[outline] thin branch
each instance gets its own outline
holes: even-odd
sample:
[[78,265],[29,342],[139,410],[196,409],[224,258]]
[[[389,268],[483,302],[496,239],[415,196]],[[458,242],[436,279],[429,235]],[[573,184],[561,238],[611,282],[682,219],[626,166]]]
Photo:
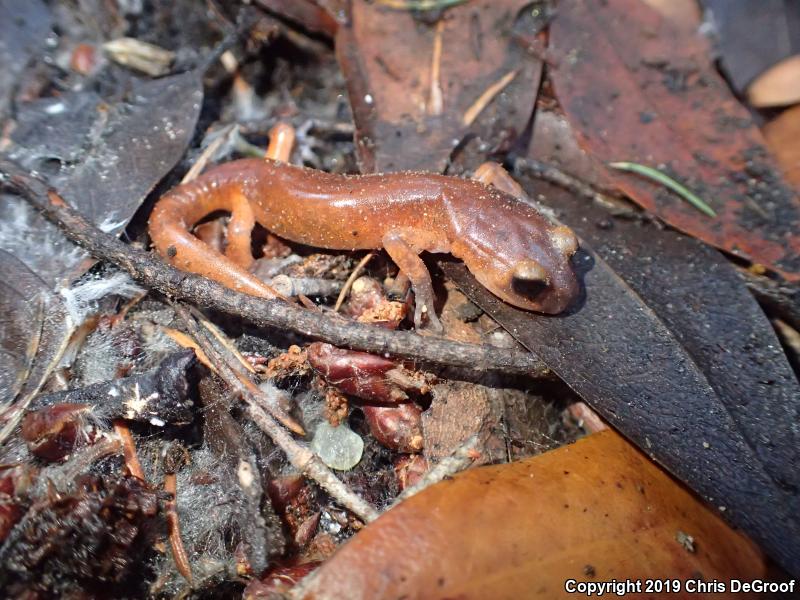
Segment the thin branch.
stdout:
[[348,488],[310,449],[294,440],[288,432],[284,429],[264,410],[263,406],[275,404],[276,399],[257,387],[246,386],[237,375],[235,370],[217,350],[188,311],[180,305],[175,305],[176,312],[186,326],[188,333],[192,335],[214,365],[220,376],[230,388],[237,391],[248,406],[249,414],[258,427],[262,429],[286,455],[290,463],[299,471],[315,481],[337,502],[367,523],[380,516],[375,509]]
[[232,290],[214,281],[175,269],[152,254],[123,243],[114,236],[101,232],[71,207],[53,190],[40,180],[30,176],[14,162],[0,158],[0,185],[13,189],[62,229],[66,236],[96,257],[114,264],[125,270],[137,281],[168,296],[246,319],[257,326],[296,331],[309,337],[323,340],[338,346],[383,354],[388,354],[428,363],[473,369],[479,371],[494,370],[540,377],[550,376],[550,370],[532,354],[513,350],[505,350],[490,346],[463,343],[407,332],[392,331],[306,310],[281,301],[261,299]]
[[603,193],[597,190],[589,184],[561,170],[556,166],[531,159],[515,158],[512,167],[514,174],[531,176],[542,180],[584,197],[609,210],[613,215],[633,215],[637,213],[630,205],[621,200]]

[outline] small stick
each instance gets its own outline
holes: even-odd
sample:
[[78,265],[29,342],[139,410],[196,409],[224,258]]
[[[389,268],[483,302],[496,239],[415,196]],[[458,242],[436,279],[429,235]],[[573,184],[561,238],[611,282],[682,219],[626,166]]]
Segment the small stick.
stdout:
[[195,310],[191,311],[204,327],[219,341],[232,356],[236,358],[243,367],[252,374],[256,373],[255,369],[239,351],[229,338],[217,327],[205,318],[200,311]]
[[[249,374],[244,371],[237,358],[235,362],[228,360],[232,355],[228,347],[223,344],[224,349],[228,352],[227,356],[215,345],[211,337],[198,327],[191,327],[192,336],[204,352],[211,363],[216,368],[212,369],[220,376],[217,365],[220,360],[224,360],[230,371],[240,384],[251,393],[260,394],[261,390],[250,378]],[[284,426],[296,434],[305,435],[305,431],[301,425],[281,408],[277,402],[268,402],[265,406],[272,417]],[[187,326],[196,326],[196,322],[190,315],[192,311],[174,303],[173,307]],[[208,354],[208,348],[213,348],[217,360]]]
[[362,258],[346,281],[339,294],[334,307],[334,312],[338,312],[353,284],[369,261],[375,256],[375,252],[370,252]]
[[163,465],[164,473],[164,490],[171,495],[171,499],[167,501],[165,509],[168,528],[168,534],[175,564],[178,571],[187,581],[191,587],[193,583],[191,567],[180,533],[180,524],[177,509],[177,472],[184,463],[188,461],[188,452],[178,444],[168,446]]
[[517,76],[519,70],[512,70],[486,89],[464,113],[462,120],[463,126],[470,126],[491,101]]
[[440,19],[437,24],[435,32],[432,57],[431,72],[431,83],[430,96],[428,104],[428,114],[434,116],[441,116],[443,109],[443,96],[440,79],[442,48],[442,42],[444,26],[444,20]]
[[221,146],[226,142],[228,135],[220,135],[210,143],[202,152],[196,161],[185,175],[181,181],[181,184],[185,184],[190,182],[198,177],[206,167],[208,163]]
[[115,432],[121,438],[125,464],[131,475],[145,482],[145,476],[140,462],[138,458],[135,442],[132,436],[129,428],[124,420],[118,419],[113,422]]
[[276,404],[276,398],[257,387],[246,386],[229,363],[217,351],[203,335],[199,327],[185,308],[177,305],[175,311],[215,365],[222,379],[233,389],[237,391],[248,406],[249,413],[254,422],[283,450],[291,464],[299,471],[317,482],[336,501],[367,523],[378,517],[378,512],[364,500],[350,490],[311,450],[295,441],[262,407]]
[[284,274],[279,274],[272,278],[270,285],[278,292],[287,297],[299,297],[300,295],[318,297],[330,297],[339,293],[343,286],[342,282],[338,280],[306,277],[291,277]]
[[0,184],[14,190],[60,228],[68,238],[84,248],[96,258],[110,262],[127,271],[135,280],[174,299],[186,300],[211,309],[241,317],[258,326],[294,331],[343,347],[382,354],[389,354],[417,361],[483,371],[494,370],[543,378],[551,376],[550,369],[531,353],[514,350],[502,350],[492,346],[458,342],[410,332],[388,330],[309,311],[281,301],[262,299],[232,290],[214,281],[178,270],[150,253],[125,244],[115,237],[98,230],[62,199],[58,193],[11,161],[0,158]]
[[617,215],[632,215],[639,213],[622,201],[595,190],[592,186],[552,165],[531,159],[516,158],[513,162],[512,169],[516,175],[529,175],[560,187],[597,203]]

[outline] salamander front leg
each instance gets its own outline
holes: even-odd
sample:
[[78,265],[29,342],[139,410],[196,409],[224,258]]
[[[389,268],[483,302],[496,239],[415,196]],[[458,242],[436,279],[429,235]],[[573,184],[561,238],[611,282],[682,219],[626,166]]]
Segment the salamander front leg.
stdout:
[[492,162],[484,162],[475,171],[472,178],[486,185],[491,185],[503,192],[507,193],[516,198],[521,199],[525,197],[525,193],[520,185],[508,172],[502,165]]
[[400,231],[391,231],[384,236],[382,240],[384,248],[395,263],[408,278],[411,282],[415,296],[415,311],[414,320],[415,326],[418,330],[422,329],[423,314],[427,315],[429,329],[439,334],[443,329],[435,311],[434,304],[435,298],[430,273],[419,255],[421,250],[407,240],[409,236]]

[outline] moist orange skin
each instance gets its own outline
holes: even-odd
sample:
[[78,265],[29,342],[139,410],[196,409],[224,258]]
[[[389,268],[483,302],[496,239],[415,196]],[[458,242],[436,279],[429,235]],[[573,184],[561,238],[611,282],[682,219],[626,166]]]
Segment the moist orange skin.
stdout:
[[[433,324],[438,325],[433,309],[433,294],[429,273],[418,255],[423,251],[449,253],[463,261],[475,277],[495,295],[517,307],[553,314],[563,311],[577,295],[578,286],[569,260],[578,243],[573,233],[566,227],[553,225],[531,206],[503,192],[473,180],[427,173],[409,172],[355,176],[337,175],[271,160],[243,159],[215,167],[190,183],[176,187],[157,201],[148,226],[155,248],[176,267],[208,277],[237,290],[261,297],[274,297],[274,291],[247,271],[253,260],[250,250],[250,233],[255,221],[282,238],[307,245],[337,250],[384,249],[411,281],[417,297],[418,312],[424,305]],[[204,216],[219,210],[232,212],[225,256],[199,241],[189,230]],[[514,267],[524,261],[536,261],[547,273],[547,286],[533,298],[518,292],[513,283]]]

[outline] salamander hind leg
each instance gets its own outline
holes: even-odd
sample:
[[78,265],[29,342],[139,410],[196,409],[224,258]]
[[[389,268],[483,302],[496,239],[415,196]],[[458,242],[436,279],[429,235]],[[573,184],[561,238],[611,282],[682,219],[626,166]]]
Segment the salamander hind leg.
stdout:
[[395,230],[385,234],[382,240],[385,249],[391,258],[411,282],[415,296],[415,311],[414,322],[417,329],[422,329],[423,313],[427,316],[429,329],[437,333],[441,332],[443,328],[435,312],[434,303],[435,298],[430,273],[418,253],[426,248],[421,248],[413,240],[413,233]]

